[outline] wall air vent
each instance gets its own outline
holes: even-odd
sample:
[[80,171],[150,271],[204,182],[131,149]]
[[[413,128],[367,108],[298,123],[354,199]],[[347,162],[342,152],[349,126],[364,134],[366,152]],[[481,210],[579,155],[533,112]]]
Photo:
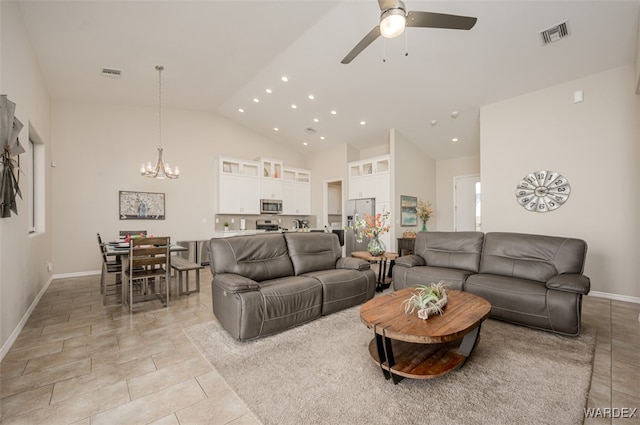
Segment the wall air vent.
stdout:
[[113,77],[121,77],[122,73],[122,70],[107,68],[102,68],[101,74],[104,76]]
[[549,28],[545,30],[540,33],[542,37],[543,44],[549,44],[557,41],[569,35],[567,21]]

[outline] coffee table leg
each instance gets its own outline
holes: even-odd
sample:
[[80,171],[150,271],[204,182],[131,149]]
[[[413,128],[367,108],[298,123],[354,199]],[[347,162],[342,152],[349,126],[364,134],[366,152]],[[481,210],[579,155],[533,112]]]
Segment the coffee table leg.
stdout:
[[476,328],[464,336],[462,340],[461,344],[458,349],[458,352],[468,358],[477,345],[479,341],[480,332],[481,326],[481,322]]
[[[376,328],[374,325],[374,330],[376,341],[376,346],[381,369],[386,380],[392,379],[393,383],[396,384],[400,382],[404,377],[395,374],[391,372],[391,368],[396,364],[393,353],[392,340],[386,337],[384,327],[382,331],[382,335],[376,332]],[[388,366],[388,370],[383,367],[384,362]]]

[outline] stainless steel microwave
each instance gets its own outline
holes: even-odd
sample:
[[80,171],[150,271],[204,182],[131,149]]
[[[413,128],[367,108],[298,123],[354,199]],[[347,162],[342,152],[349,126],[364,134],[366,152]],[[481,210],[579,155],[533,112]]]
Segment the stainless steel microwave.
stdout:
[[262,199],[260,201],[260,212],[263,214],[282,214],[282,200]]

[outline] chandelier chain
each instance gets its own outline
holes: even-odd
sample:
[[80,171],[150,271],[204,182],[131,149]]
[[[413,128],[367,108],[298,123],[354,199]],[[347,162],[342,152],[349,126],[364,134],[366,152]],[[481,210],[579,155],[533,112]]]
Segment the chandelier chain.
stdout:
[[159,142],[159,147],[162,148],[162,72],[164,69],[164,67],[160,65],[156,66],[156,70],[158,70],[158,85],[159,89],[158,96],[158,106],[159,104],[158,116],[159,116],[158,120]]

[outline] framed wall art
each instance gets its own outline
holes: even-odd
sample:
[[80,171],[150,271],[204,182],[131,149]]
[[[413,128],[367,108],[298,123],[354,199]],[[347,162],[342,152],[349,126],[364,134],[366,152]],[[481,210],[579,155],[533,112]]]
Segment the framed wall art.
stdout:
[[119,216],[120,220],[134,219],[151,220],[165,220],[165,193],[119,191]]
[[401,226],[408,227],[413,226],[417,226],[417,216],[416,212],[417,202],[417,197],[401,195]]

